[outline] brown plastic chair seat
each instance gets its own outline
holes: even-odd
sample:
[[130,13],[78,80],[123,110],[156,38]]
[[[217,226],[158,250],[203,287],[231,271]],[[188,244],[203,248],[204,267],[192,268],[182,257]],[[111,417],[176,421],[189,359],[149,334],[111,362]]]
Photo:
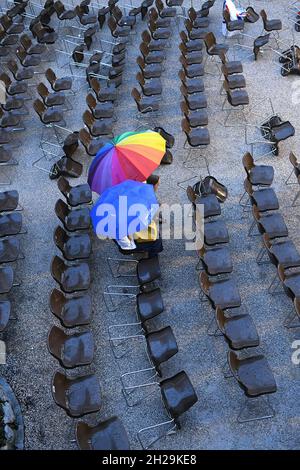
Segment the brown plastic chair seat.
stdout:
[[189,143],[192,147],[196,147],[200,146],[207,145],[210,143],[210,139],[209,132],[207,128],[193,128],[188,135],[188,139]]
[[249,179],[252,185],[263,185],[268,186],[272,184],[274,177],[274,169],[272,166],[264,165],[258,165],[256,166],[250,170],[249,175]]
[[65,94],[64,96],[63,92],[55,92],[53,93],[49,93],[44,102],[48,107],[55,106],[60,106],[64,104],[65,102]]
[[18,234],[21,230],[22,226],[22,215],[18,212],[8,214],[0,215],[0,237],[1,237]]
[[238,74],[243,73],[243,66],[241,62],[239,61],[226,61],[226,63],[222,65],[222,67],[221,68],[223,73],[227,75]]
[[0,192],[0,212],[11,211],[15,210],[17,208],[19,200],[19,195],[18,191],[14,190],[10,190],[8,191]]
[[11,309],[11,305],[9,301],[7,300],[3,300],[5,301],[0,301],[0,333],[4,331],[8,324],[10,316]]
[[52,259],[51,268],[51,274],[54,279],[60,286],[63,291],[67,293],[70,293],[83,290],[87,290],[90,286],[90,272],[89,267],[87,263],[78,263],[67,266],[63,260],[57,256]]
[[253,193],[250,197],[254,202],[260,212],[270,211],[273,210],[278,210],[279,208],[279,202],[275,192],[272,188],[264,188],[253,192]]
[[71,232],[79,230],[89,230],[91,222],[90,217],[90,213],[88,208],[72,209],[70,210],[67,205],[60,198],[56,203],[55,208],[55,212],[63,224],[65,229]]
[[0,294],[4,294],[8,293],[12,289],[14,281],[14,272],[11,266],[7,266],[5,267],[0,267]]
[[239,291],[235,281],[232,279],[226,279],[224,280],[220,280],[212,282],[208,292],[208,296],[213,305],[214,309],[218,306],[223,310],[239,307],[241,306],[241,300]]
[[162,91],[162,86],[160,78],[154,78],[147,80],[143,86],[141,83],[142,91],[143,89],[143,94],[147,96],[160,95],[161,95]]
[[204,92],[204,84],[203,79],[196,77],[194,78],[186,78],[184,82],[184,86],[186,89],[188,94],[190,94]]
[[162,72],[162,65],[158,63],[153,63],[149,64],[146,64],[143,70],[143,74],[146,80],[147,79],[154,78],[158,78],[161,76]]
[[230,47],[226,44],[218,43],[216,43],[214,35],[211,32],[206,34],[204,39],[205,41],[207,53],[212,56],[217,56],[226,55]]
[[106,102],[97,103],[94,109],[93,110],[93,114],[96,119],[111,118],[113,117],[114,111],[114,106],[112,102],[108,101]]
[[204,218],[212,217],[217,216],[221,214],[221,208],[220,203],[217,198],[214,194],[206,194],[208,195],[197,196],[195,202],[195,203],[200,204],[204,206]]
[[202,41],[205,37],[207,33],[207,31],[203,31],[202,28],[199,28],[193,27],[188,33],[190,40],[201,39]]
[[164,309],[163,301],[159,287],[149,292],[144,292],[137,295],[137,310],[141,323],[143,323],[153,318],[162,313]]
[[52,312],[61,322],[66,328],[72,328],[78,326],[91,324],[90,323],[92,315],[92,304],[90,295],[86,294],[72,298],[66,298],[64,294],[57,289],[53,289],[51,293],[50,300],[50,307]]
[[274,31],[278,31],[282,29],[282,23],[280,19],[273,19],[271,20],[267,20],[264,25],[264,29],[269,32]]
[[91,426],[84,422],[78,422],[76,426],[76,438],[79,449],[84,450],[99,450],[103,451],[122,450],[130,450],[130,446],[127,433],[121,421],[116,415],[106,420],[100,422],[95,426]]
[[233,106],[237,106],[248,105],[249,103],[249,97],[247,92],[246,89],[233,89],[235,90],[230,90],[230,92],[228,94],[228,99],[229,103]]
[[208,117],[207,110],[205,109],[200,109],[202,110],[189,111],[188,118],[189,123],[191,127],[207,126],[208,124]]
[[151,39],[150,42],[147,43],[148,48],[150,52],[155,51],[161,51],[165,49],[166,47],[166,39]]
[[102,119],[100,120],[95,120],[92,126],[89,127],[90,134],[95,137],[99,137],[103,135],[112,135],[113,121],[110,119]]
[[57,405],[65,409],[68,415],[72,417],[80,417],[86,414],[96,412],[100,410],[102,406],[101,391],[98,378],[92,374],[82,376],[78,376],[74,378],[69,378],[64,374],[60,372],[56,372],[53,378],[52,385],[52,390],[53,398]]
[[284,285],[291,293],[293,298],[295,297],[299,297],[300,295],[300,272],[295,272],[297,273],[285,273]]
[[83,168],[82,164],[76,161],[71,158],[64,156],[58,160],[51,168],[49,172],[49,175],[50,179],[55,179],[59,177],[60,176],[66,176],[74,178],[77,178],[81,176],[83,169]]
[[280,264],[285,268],[289,268],[296,267],[300,266],[300,255],[295,245],[292,240],[283,240],[285,241],[280,241],[273,243],[269,249],[272,254],[276,259],[277,265]]
[[2,109],[3,109],[6,111],[21,109],[24,105],[24,101],[22,98],[8,97],[6,100],[5,104],[2,105]]
[[155,96],[147,97],[148,96],[143,96],[139,103],[138,107],[140,112],[147,112],[156,111],[159,109],[159,105],[160,101],[159,97]]
[[115,101],[117,97],[117,91],[115,86],[113,85],[109,85],[105,87],[102,87],[101,85],[101,89],[99,94],[97,95],[98,101],[104,102],[107,101]]
[[226,317],[223,311],[218,307],[216,310],[216,318],[218,326],[220,330],[224,335],[231,349],[239,350],[245,348],[255,347],[259,346],[259,337],[254,323],[252,317],[248,314],[240,314],[228,317]]
[[205,93],[195,93],[186,97],[185,98],[187,103],[190,110],[195,110],[203,108],[207,108],[207,98]]
[[20,243],[18,239],[19,238],[15,238],[11,237],[3,240],[0,240],[0,264],[13,262],[17,260],[20,252]]
[[193,27],[196,28],[207,28],[209,25],[209,19],[204,17],[197,17],[193,22]]
[[249,397],[253,397],[276,392],[277,388],[274,376],[270,368],[266,358],[262,355],[251,356],[240,360],[238,356],[234,351],[228,351],[228,364],[234,376],[245,393]]
[[166,59],[166,55],[165,51],[157,50],[159,51],[151,51],[144,59],[146,63],[146,64],[161,63]]
[[19,70],[18,69],[14,75],[14,78],[18,81],[27,80],[33,78],[34,74],[34,70],[32,68],[28,67],[27,68],[23,68]]
[[92,200],[92,193],[90,188],[87,183],[78,185],[73,187],[69,185],[66,179],[61,176],[58,181],[58,187],[62,193],[66,198],[69,205],[73,207],[83,204],[89,204]]
[[200,253],[200,258],[205,270],[208,275],[212,276],[231,273],[233,269],[233,266],[230,251],[227,247],[214,247],[216,248],[211,248],[207,250],[203,249],[203,254]]
[[185,72],[187,77],[190,78],[200,77],[204,75],[204,68],[203,64],[193,64],[185,67],[184,68]]
[[167,326],[158,330],[149,332],[145,335],[148,354],[151,361],[154,366],[160,375],[160,365],[168,360],[175,355],[178,351],[178,346],[173,332],[171,327]]
[[227,227],[224,221],[222,220],[215,220],[213,221],[205,222],[204,227],[204,236],[205,244],[209,245],[209,246],[221,243],[228,243],[229,241],[229,236]]
[[198,400],[198,398],[194,388],[190,380],[185,371],[181,371],[173,376],[165,379],[160,382],[160,386],[162,399],[170,417],[176,421],[177,421],[180,416],[191,408]]
[[247,87],[246,86],[246,82],[245,77],[241,74],[231,74],[226,78],[228,85],[230,89],[243,88]]
[[201,51],[191,51],[193,52],[188,52],[184,55],[188,64],[188,65],[197,64],[201,64],[203,61],[203,55]]
[[288,237],[288,230],[284,220],[280,213],[273,213],[261,215],[259,222],[262,228],[262,232],[267,233],[271,239],[275,238]]
[[52,326],[48,336],[48,347],[49,351],[60,363],[64,368],[72,368],[91,364],[94,357],[94,349],[95,349],[93,336],[91,331],[85,331],[68,335],[60,328],[56,326]]
[[294,136],[295,132],[295,128],[294,127],[289,121],[285,121],[276,126],[272,126],[270,132],[270,140],[274,141],[275,142],[279,142],[285,140],[290,137]]
[[202,39],[192,39],[194,40],[189,40],[186,42],[185,43],[186,49],[187,47],[188,52],[201,51],[202,51],[204,42],[203,41]]
[[21,82],[15,82],[10,85],[7,90],[8,94],[14,95],[17,94],[22,94],[27,92],[28,88],[28,87],[27,83]]
[[137,275],[139,284],[142,285],[153,282],[154,281],[159,278],[160,278],[161,274],[158,255],[157,256],[147,259],[140,259],[137,265]]
[[169,38],[171,34],[171,29],[168,27],[158,27],[156,30],[151,33],[153,39],[169,39]]
[[12,148],[10,145],[2,144],[1,143],[0,150],[0,163],[8,163],[12,158]]
[[57,246],[61,251],[65,259],[70,261],[89,258],[91,251],[91,242],[90,238],[88,234],[75,234],[68,236],[66,232],[58,225],[54,233],[54,241]]
[[63,116],[61,112],[60,112],[55,109],[49,108],[45,110],[42,115],[41,118],[44,124],[50,124],[59,122],[63,120]]

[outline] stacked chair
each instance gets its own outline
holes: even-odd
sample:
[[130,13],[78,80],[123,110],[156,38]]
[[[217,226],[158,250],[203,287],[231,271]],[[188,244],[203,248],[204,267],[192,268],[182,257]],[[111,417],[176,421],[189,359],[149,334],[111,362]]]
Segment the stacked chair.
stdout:
[[[224,370],[225,378],[234,377],[244,392],[248,399],[238,415],[238,422],[246,422],[273,417],[275,413],[266,398],[268,394],[276,392],[277,388],[275,380],[264,354],[250,353],[248,349],[258,347],[260,343],[257,331],[252,318],[247,312],[241,310],[242,303],[238,287],[235,280],[231,276],[233,268],[230,252],[228,248],[229,236],[227,228],[223,221],[215,218],[221,214],[220,206],[217,196],[213,193],[205,193],[189,187],[186,193],[195,208],[194,216],[199,209],[195,204],[202,204],[204,208],[204,244],[199,249],[199,262],[197,266],[201,269],[199,276],[199,283],[201,290],[200,298],[202,302],[208,300],[215,312],[214,316],[208,328],[208,334],[214,336],[223,335],[230,348],[228,355],[228,363],[230,372]],[[253,409],[252,405],[254,401],[258,402]]]

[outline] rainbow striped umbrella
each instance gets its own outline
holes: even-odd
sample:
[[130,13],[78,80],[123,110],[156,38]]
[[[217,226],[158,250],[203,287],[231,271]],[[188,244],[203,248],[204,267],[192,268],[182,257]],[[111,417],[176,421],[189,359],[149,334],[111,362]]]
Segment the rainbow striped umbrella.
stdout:
[[142,182],[146,180],[159,165],[166,150],[166,141],[159,133],[149,130],[140,132],[126,132],[104,145],[99,151],[90,166],[88,176],[88,182],[92,190],[99,194],[101,194],[108,188],[116,185],[128,179]]

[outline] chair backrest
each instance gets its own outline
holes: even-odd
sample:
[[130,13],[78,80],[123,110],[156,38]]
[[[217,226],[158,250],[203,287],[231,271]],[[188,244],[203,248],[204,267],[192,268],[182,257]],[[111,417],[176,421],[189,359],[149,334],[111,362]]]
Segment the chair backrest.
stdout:
[[285,271],[285,269],[283,265],[279,263],[277,267],[279,279],[283,284],[286,278]]
[[192,22],[197,18],[197,14],[194,8],[192,6],[190,9],[189,7],[188,14],[189,18]]
[[43,82],[42,82],[37,86],[37,90],[39,94],[42,98],[42,99],[46,99],[49,94],[49,92],[47,88]]
[[259,221],[261,217],[258,209],[256,205],[257,204],[253,204],[252,206],[252,210],[253,216],[256,222],[260,222]]
[[144,43],[149,44],[151,41],[151,36],[148,30],[144,30],[141,35],[142,39]]
[[216,306],[216,310],[215,312],[217,324],[220,330],[224,333],[224,329],[226,321],[226,317],[224,311],[218,306]]
[[189,124],[186,118],[183,118],[181,122],[181,127],[183,131],[187,136],[188,138],[191,129]]
[[155,8],[151,8],[148,12],[148,14],[150,21],[155,22],[159,17],[157,10]]
[[85,44],[78,44],[74,49],[72,53],[72,58],[75,63],[82,63],[84,59],[84,56]]
[[85,125],[89,128],[91,128],[93,125],[95,121],[95,120],[92,114],[89,110],[86,110],[83,114],[83,121]]
[[33,102],[33,106],[36,112],[40,118],[43,123],[43,115],[46,110],[46,108],[44,104],[40,99],[37,99]]
[[97,96],[99,92],[100,94],[101,86],[99,79],[98,81],[96,77],[92,77],[91,79],[90,77],[90,83],[91,87],[96,94]]
[[145,63],[144,59],[140,56],[138,56],[136,60],[137,63],[142,71],[143,71],[145,67]]
[[140,85],[143,86],[145,85],[145,80],[143,75],[140,70],[136,75],[136,78]]
[[45,73],[45,75],[47,79],[51,85],[54,85],[56,80],[56,76],[54,72],[51,68],[48,68]]
[[225,8],[224,10],[223,8],[223,17],[225,21],[227,27],[228,25],[229,24],[231,20],[229,11]]
[[147,55],[149,54],[149,49],[146,43],[142,42],[140,45],[140,50],[144,58],[148,56]]
[[122,16],[122,11],[120,9],[117,5],[115,5],[112,10],[111,10],[114,17],[117,21],[120,21],[121,20],[123,15]]
[[182,82],[183,83],[187,82],[186,81],[186,76],[183,69],[180,69],[179,73],[178,71],[178,76]]
[[182,83],[180,86],[180,89],[181,93],[184,97],[186,99],[188,98],[188,94],[187,89],[185,85],[185,84]]
[[58,189],[59,189],[62,194],[66,197],[67,197],[71,189],[71,187],[67,179],[62,176],[60,176],[57,182]]
[[211,32],[210,32],[205,35],[204,40],[207,52],[209,53],[210,49],[216,45],[216,40],[214,34]]
[[188,51],[186,46],[185,44],[181,42],[179,45],[179,48],[182,54],[183,55],[185,56]]
[[62,228],[61,226],[57,226],[54,232],[53,236],[54,242],[61,251],[63,251],[64,247],[64,245],[67,241],[69,237],[68,237],[66,233]]
[[199,274],[199,281],[201,288],[206,295],[209,295],[209,291],[210,289],[211,283],[207,274],[203,271]]
[[250,171],[250,170],[255,167],[254,161],[252,156],[250,152],[246,152],[243,157],[242,160],[243,165],[245,170],[248,175]]
[[141,99],[141,95],[140,94],[136,88],[133,88],[131,92],[131,95],[134,99],[139,109],[139,104]]
[[6,15],[2,15],[0,18],[1,25],[2,25],[5,30],[9,29],[9,28],[12,24],[12,20]]
[[300,297],[295,296],[294,300],[293,303],[294,301],[294,306],[296,313],[300,319]]
[[65,220],[68,215],[70,211],[66,203],[60,199],[58,199],[55,205],[55,212],[56,216],[60,219],[63,224],[65,223]]
[[61,281],[61,279],[66,267],[65,264],[61,258],[57,256],[55,256],[52,258],[51,267],[51,274],[55,281],[57,281],[59,284]]
[[154,32],[157,30],[157,25],[156,20],[153,19],[153,17],[151,17],[149,22],[148,25],[149,30],[153,33]]
[[20,38],[20,42],[22,46],[23,46],[25,50],[27,50],[32,46],[32,42],[30,38],[27,34],[23,34]]
[[181,110],[187,119],[188,119],[189,111],[188,105],[187,105],[186,101],[181,101],[180,105],[181,109]]
[[54,8],[56,12],[58,17],[60,16],[66,11],[65,8],[64,4],[59,0],[57,0],[54,4]]
[[22,47],[18,47],[16,51],[16,54],[22,64],[25,59],[26,59],[27,55],[25,49]]
[[117,24],[113,16],[110,16],[107,21],[109,28],[109,30],[110,28],[112,35],[117,27]]
[[267,20],[267,14],[265,10],[263,8],[260,12],[260,15],[262,19],[264,26],[265,27]]
[[190,19],[186,19],[184,23],[186,28],[188,32],[191,32],[193,28],[193,24]]
[[89,93],[86,97],[86,102],[90,109],[93,110],[95,109],[97,105],[97,101],[95,97],[92,93]]
[[251,183],[248,178],[245,178],[244,183],[244,188],[246,192],[247,192],[249,196],[252,196],[253,194],[253,188]]
[[[185,371],[181,371],[173,376],[163,380],[160,382],[160,386],[163,400],[164,404],[168,411],[168,413],[175,421],[175,423],[178,423],[178,418],[191,408],[198,400],[198,398],[194,388],[188,376]],[[165,386],[169,393],[164,394],[164,388]]]
[[187,68],[188,67],[188,63],[185,56],[181,55],[179,58],[180,61],[184,68]]
[[6,89],[8,89],[12,82],[9,76],[5,73],[1,73],[0,76],[0,81],[2,81],[5,85]]
[[82,144],[86,149],[88,148],[90,144],[92,139],[89,133],[86,129],[85,130],[84,128],[79,131],[79,139]]
[[188,198],[190,202],[194,204],[196,200],[196,195],[194,189],[193,190],[192,186],[188,186],[186,190],[186,193]]
[[186,31],[181,31],[180,33],[180,37],[183,43],[187,43],[188,42],[188,38],[185,32]]
[[163,4],[162,0],[155,0],[155,4],[157,9],[161,12],[164,8],[164,4]]
[[265,232],[262,236],[264,245],[269,252],[270,250],[272,246],[272,245],[269,235],[266,233]]

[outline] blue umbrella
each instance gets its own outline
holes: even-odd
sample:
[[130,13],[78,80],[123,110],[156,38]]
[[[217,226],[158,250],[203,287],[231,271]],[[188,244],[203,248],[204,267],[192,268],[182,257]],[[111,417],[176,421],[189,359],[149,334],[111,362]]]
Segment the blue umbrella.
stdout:
[[131,180],[127,180],[105,190],[95,203],[90,213],[94,231],[99,236],[117,239],[123,238],[125,236],[138,232],[147,228],[153,218],[159,207],[154,190],[152,185]]

